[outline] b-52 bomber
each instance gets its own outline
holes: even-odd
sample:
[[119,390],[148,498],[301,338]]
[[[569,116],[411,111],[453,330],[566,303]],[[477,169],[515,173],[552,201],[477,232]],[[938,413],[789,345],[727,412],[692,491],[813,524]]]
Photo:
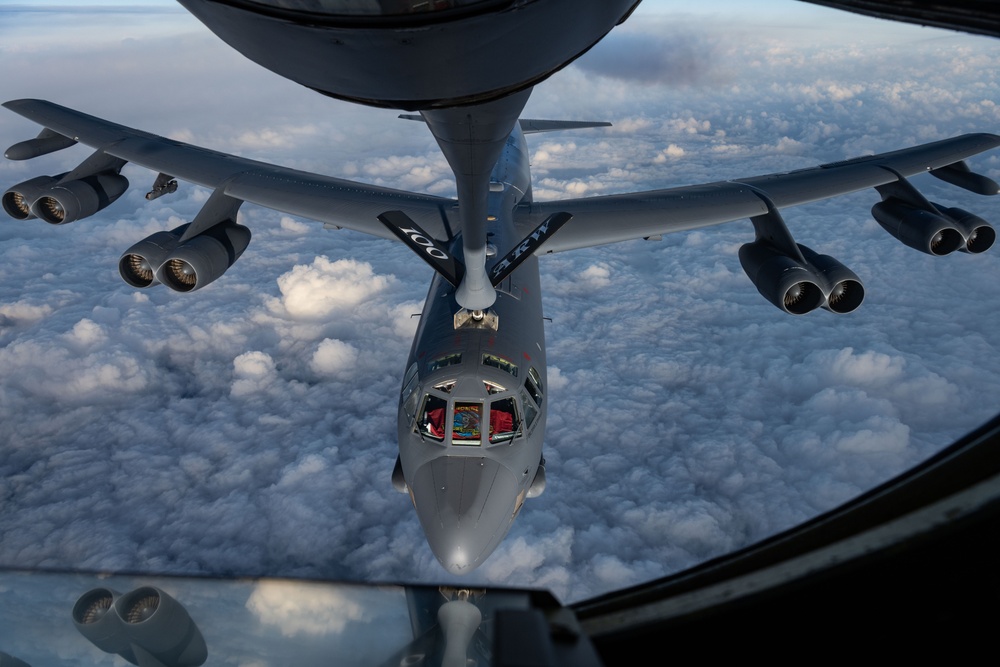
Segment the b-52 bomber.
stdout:
[[520,119],[532,87],[586,51],[634,9],[634,0],[372,0],[179,0],[203,23],[251,59],[321,93],[358,103],[418,112],[405,117],[425,123],[456,176],[457,197],[449,198],[392,189],[295,170],[212,151],[113,123],[44,100],[14,100],[3,106],[43,127],[37,137],[10,146],[6,158],[24,160],[82,143],[95,151],[69,173],[37,177],[8,188],[1,200],[10,216],[61,225],[91,216],[116,201],[130,186],[120,170],[129,161],[157,173],[147,199],[173,193],[180,179],[211,189],[212,195],[190,223],[145,237],[122,254],[118,268],[124,281],[141,290],[160,284],[180,292],[193,292],[219,279],[249,246],[251,231],[236,221],[244,201],[404,244],[435,270],[404,371],[398,401],[398,455],[391,477],[393,486],[410,497],[433,553],[448,572],[464,575],[482,564],[500,544],[526,500],[545,490],[543,442],[548,404],[545,345],[538,256],[750,219],[756,234],[738,252],[743,269],[764,298],[786,313],[801,315],[820,308],[840,314],[855,310],[865,298],[862,279],[837,260],[796,243],[779,212],[785,208],[869,188],[879,193],[871,215],[887,232],[910,247],[934,255],[983,252],[996,240],[993,227],[975,214],[929,202],[907,179],[923,172],[975,193],[995,196],[1000,186],[969,168],[966,159],[1000,145],[998,135],[975,134],[796,171],[676,188],[545,202],[532,198],[526,134],[597,127],[608,123]]

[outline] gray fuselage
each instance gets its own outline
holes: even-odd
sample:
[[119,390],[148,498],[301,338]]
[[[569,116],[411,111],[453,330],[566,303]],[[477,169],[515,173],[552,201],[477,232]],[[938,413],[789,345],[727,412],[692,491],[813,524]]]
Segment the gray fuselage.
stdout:
[[[455,326],[463,311],[455,299],[455,287],[436,273],[430,287],[407,364],[399,405],[398,426],[401,472],[432,551],[448,572],[464,574],[481,565],[506,535],[527,497],[539,494],[544,487],[544,470],[539,471],[546,416],[544,394],[547,388],[544,337],[538,259],[532,255],[497,287],[497,297],[489,316],[495,316],[495,328],[484,322]],[[520,240],[512,221],[512,211],[530,192],[530,176],[525,141],[516,124],[491,175],[487,223],[488,269]],[[461,238],[456,238],[455,250],[460,252]]]

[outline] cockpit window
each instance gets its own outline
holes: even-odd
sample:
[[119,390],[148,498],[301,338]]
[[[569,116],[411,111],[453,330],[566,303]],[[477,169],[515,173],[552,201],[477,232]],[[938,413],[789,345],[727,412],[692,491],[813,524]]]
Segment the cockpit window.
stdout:
[[452,443],[464,445],[479,445],[481,440],[481,426],[483,405],[479,403],[455,401],[452,435]]
[[484,385],[486,389],[488,394],[492,395],[504,392],[506,389],[502,386],[498,384],[488,381],[484,381]]
[[518,367],[511,362],[494,355],[484,353],[482,361],[483,365],[494,367],[506,372],[516,378],[518,374]]
[[404,377],[403,384],[405,393],[405,387],[410,386],[413,380],[417,373],[417,363],[413,362],[407,370]]
[[454,387],[456,383],[456,379],[451,379],[438,383],[433,386],[434,389],[441,391],[445,393],[450,393]]
[[429,394],[426,394],[418,423],[418,427],[422,435],[428,436],[437,440],[443,440],[445,435],[445,416],[447,409],[447,401],[440,397]]
[[525,382],[525,387],[529,394],[536,404],[540,407],[542,403],[542,388],[538,372],[533,367],[528,370],[528,377]]
[[415,391],[418,380],[417,371],[417,364],[413,363],[408,369],[404,377],[403,386],[401,393],[401,401],[408,419],[412,420],[416,406],[416,396]]
[[491,444],[511,440],[516,437],[519,426],[517,415],[516,402],[513,397],[503,399],[490,402],[490,430],[489,437]]
[[409,422],[412,423],[415,413],[419,396],[418,392],[412,391],[403,401],[403,408]]
[[528,396],[526,392],[522,391],[521,394],[525,415],[525,421],[528,428],[530,428],[534,422],[538,414],[538,410]]
[[453,365],[457,365],[462,363],[462,353],[452,353],[436,358],[428,363],[428,373],[431,373],[443,368]]
[[400,399],[404,404],[417,386],[417,365],[414,361],[406,371],[406,375],[403,378],[403,388]]

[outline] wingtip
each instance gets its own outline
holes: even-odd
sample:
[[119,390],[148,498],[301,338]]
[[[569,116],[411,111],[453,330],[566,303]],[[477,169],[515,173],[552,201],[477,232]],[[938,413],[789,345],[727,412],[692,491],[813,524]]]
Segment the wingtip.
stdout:
[[49,105],[53,104],[44,100],[29,98],[23,98],[21,99],[10,100],[1,104],[2,106],[10,110],[15,112],[19,109],[27,106],[40,104]]

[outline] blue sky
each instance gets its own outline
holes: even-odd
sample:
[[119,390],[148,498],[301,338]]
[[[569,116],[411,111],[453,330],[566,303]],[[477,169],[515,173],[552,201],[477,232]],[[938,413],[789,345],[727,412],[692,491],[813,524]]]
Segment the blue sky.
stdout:
[[[155,175],[128,165],[129,193],[92,219],[61,227],[6,221],[0,228],[0,564],[393,581],[447,580],[426,544],[409,501],[388,484],[395,455],[395,397],[430,271],[400,246],[248,206],[240,212],[255,236],[246,254],[223,279],[196,294],[133,291],[116,276],[118,255],[143,236],[190,221],[208,194],[189,185],[153,203],[142,198]],[[874,190],[784,212],[797,241],[839,258],[866,281],[867,301],[854,315],[787,317],[762,299],[739,267],[737,248],[753,238],[749,221],[665,238],[549,256],[541,262],[550,366],[547,492],[526,506],[496,554],[464,583],[542,586],[569,602],[662,576],[748,544],[823,512],[922,460],[994,414],[1000,390],[1000,275],[996,255],[926,257],[889,238],[870,217]],[[996,40],[857,17],[790,1],[769,3],[775,12],[647,0],[629,21],[576,63],[537,87],[524,114],[531,117],[610,120],[614,128],[528,137],[537,199],[669,187],[797,168],[1000,126]],[[12,13],[0,27],[0,98],[40,97],[159,134],[289,166],[447,196],[455,187],[429,132],[394,113],[328,100],[252,65],[182,12],[152,22],[140,16],[51,12],[38,39],[38,13]],[[26,163],[0,162],[0,182],[7,185],[74,167],[88,153],[74,149]],[[922,176],[913,182],[932,199],[997,219],[997,204]],[[38,128],[7,112],[0,114],[0,144],[33,137]],[[976,157],[972,166],[1000,180],[1000,157]]]

